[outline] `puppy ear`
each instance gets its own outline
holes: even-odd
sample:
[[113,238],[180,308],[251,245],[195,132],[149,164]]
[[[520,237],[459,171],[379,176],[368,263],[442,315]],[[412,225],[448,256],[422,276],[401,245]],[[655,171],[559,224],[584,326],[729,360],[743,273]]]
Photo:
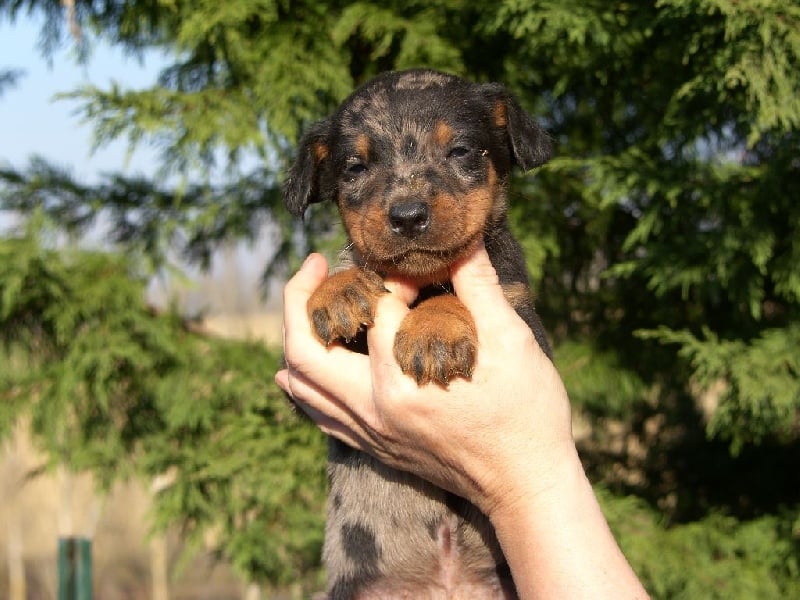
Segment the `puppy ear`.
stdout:
[[293,215],[301,217],[304,213],[309,204],[325,200],[320,191],[320,178],[323,164],[329,157],[330,149],[326,141],[329,129],[329,121],[324,120],[316,123],[308,130],[300,140],[296,159],[290,170],[283,188],[283,194],[284,204]]
[[553,151],[552,140],[544,130],[532,117],[527,114],[516,99],[502,86],[495,84],[490,84],[495,91],[492,115],[494,125],[498,127],[505,127],[514,162],[522,169],[526,171],[545,163],[552,157]]

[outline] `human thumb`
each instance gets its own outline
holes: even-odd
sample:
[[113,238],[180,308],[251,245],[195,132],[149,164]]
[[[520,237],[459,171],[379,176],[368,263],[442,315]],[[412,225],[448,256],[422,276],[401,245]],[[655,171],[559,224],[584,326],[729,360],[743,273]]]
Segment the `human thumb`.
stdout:
[[[287,283],[284,288],[284,295],[283,299],[285,307],[305,307],[309,298],[320,284],[328,277],[328,263],[322,255],[314,253],[308,256],[300,269]],[[301,310],[284,310],[284,343],[286,347],[286,337],[299,333],[303,335],[310,334],[311,326],[305,309]]]
[[455,264],[451,271],[451,279],[457,296],[470,311],[473,315],[494,311],[504,306],[509,307],[502,290],[497,273],[489,258],[483,242],[477,244],[472,252]]

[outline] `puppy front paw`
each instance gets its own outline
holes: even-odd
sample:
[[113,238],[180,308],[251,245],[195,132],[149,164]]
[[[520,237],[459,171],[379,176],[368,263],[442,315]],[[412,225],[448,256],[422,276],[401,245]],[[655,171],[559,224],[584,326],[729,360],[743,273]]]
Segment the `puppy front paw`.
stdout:
[[356,268],[352,268],[332,275],[316,289],[308,301],[308,312],[314,331],[324,344],[328,345],[336,340],[351,341],[363,326],[372,324],[374,320],[375,308],[378,298],[387,291],[380,276],[374,272]]
[[421,385],[431,382],[444,386],[454,377],[471,378],[477,354],[477,335],[472,317],[464,306],[454,296],[444,295],[428,299],[415,308],[405,317],[395,338],[394,347],[394,355],[404,373],[413,377]]

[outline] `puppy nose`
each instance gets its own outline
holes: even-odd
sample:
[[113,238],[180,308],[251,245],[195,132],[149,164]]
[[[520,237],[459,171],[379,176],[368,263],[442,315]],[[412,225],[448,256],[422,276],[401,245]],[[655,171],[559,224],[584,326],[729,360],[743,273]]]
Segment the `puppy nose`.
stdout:
[[393,232],[409,237],[414,237],[420,234],[426,230],[430,223],[430,212],[428,204],[424,202],[414,201],[394,204],[389,210],[389,221]]

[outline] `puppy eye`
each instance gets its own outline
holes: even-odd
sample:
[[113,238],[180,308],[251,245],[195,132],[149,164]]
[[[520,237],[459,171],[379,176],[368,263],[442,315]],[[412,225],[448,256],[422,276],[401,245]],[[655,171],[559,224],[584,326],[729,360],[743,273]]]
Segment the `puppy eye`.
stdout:
[[358,176],[367,171],[367,166],[363,163],[359,162],[355,162],[346,166],[344,174],[346,178],[350,181],[354,180]]
[[470,152],[469,148],[462,146],[456,146],[449,151],[447,158],[460,158],[466,156]]
[[355,175],[365,172],[368,168],[363,163],[352,164],[352,165],[348,166],[346,172],[350,174]]

